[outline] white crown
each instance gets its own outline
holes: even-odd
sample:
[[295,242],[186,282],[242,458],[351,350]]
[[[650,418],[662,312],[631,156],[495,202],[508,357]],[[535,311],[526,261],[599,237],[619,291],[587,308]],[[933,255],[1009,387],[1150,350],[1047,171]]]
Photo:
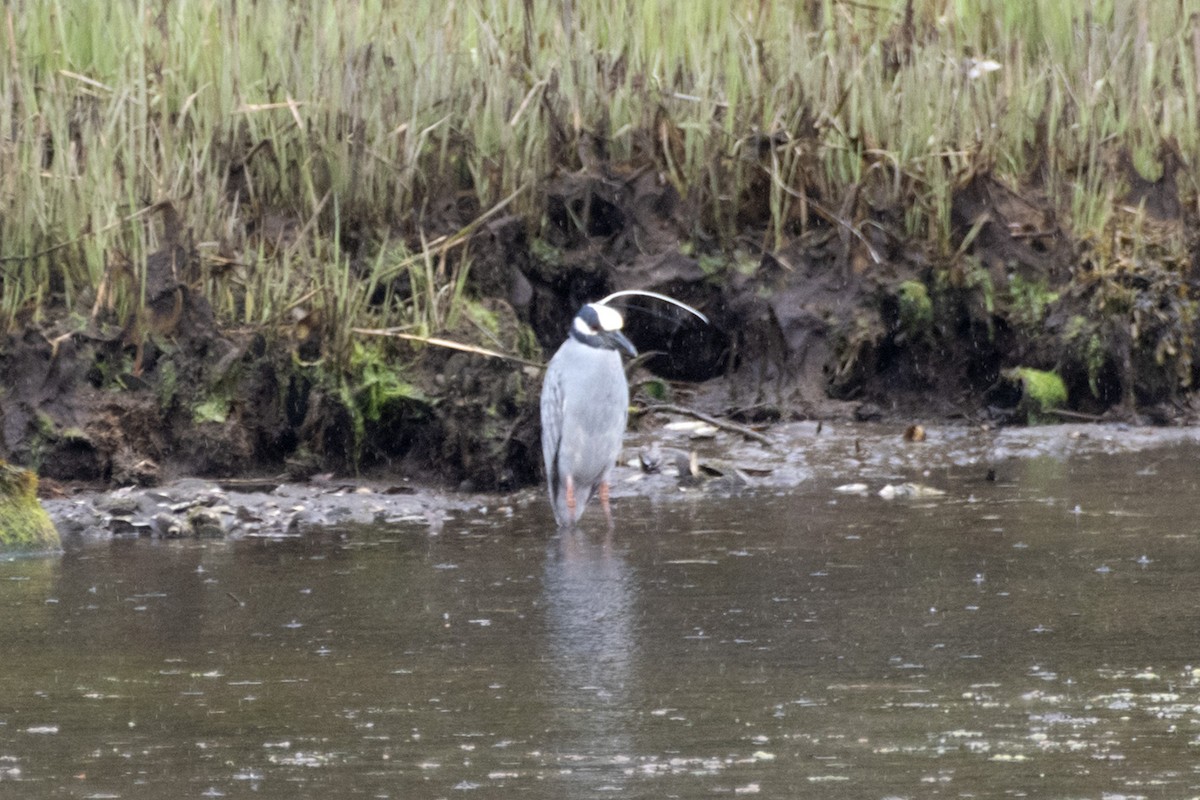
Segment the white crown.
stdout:
[[[610,306],[602,305],[598,303],[591,303],[590,306],[596,313],[599,325],[601,331],[611,332],[621,330],[623,326],[623,318],[620,312]],[[582,320],[576,320],[576,326],[582,324]],[[592,333],[592,331],[583,330],[584,333]]]

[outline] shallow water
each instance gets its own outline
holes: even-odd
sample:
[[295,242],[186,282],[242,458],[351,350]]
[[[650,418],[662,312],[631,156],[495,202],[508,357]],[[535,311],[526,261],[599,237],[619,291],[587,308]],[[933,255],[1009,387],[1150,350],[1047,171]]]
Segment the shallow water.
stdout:
[[0,674],[0,797],[43,797],[683,797],[759,794],[770,797],[1180,797],[1200,790],[1200,563],[1196,479],[1200,448],[1185,445],[1146,453],[1011,461],[989,482],[979,469],[948,470],[927,480],[947,494],[914,501],[841,494],[824,478],[731,498],[617,499],[618,530],[609,538],[594,508],[577,534],[555,535],[541,502],[461,514],[439,525],[343,530],[291,540],[70,542],[61,558],[0,562],[4,670]]

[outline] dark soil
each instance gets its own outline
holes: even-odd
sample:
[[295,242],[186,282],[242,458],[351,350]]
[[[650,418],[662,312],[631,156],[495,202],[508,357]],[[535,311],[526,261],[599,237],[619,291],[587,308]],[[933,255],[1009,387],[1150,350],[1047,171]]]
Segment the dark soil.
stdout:
[[[1193,422],[1197,312],[1195,203],[1180,203],[1172,169],[1157,183],[1133,180],[1130,200],[1145,208],[1138,247],[1126,247],[1119,231],[1102,247],[1074,237],[1032,185],[1011,188],[985,172],[964,178],[951,203],[954,241],[940,247],[904,234],[903,209],[875,200],[871,185],[849,186],[841,198],[811,198],[813,212],[793,223],[781,248],[767,247],[766,217],[740,220],[743,232],[733,250],[706,246],[698,210],[654,169],[606,165],[554,177],[545,192],[544,223],[513,216],[492,220],[473,234],[469,292],[498,322],[503,346],[519,353],[522,332],[532,331],[547,360],[581,304],[622,288],[650,289],[682,299],[711,317],[706,327],[671,309],[635,302],[626,308],[627,333],[643,354],[632,374],[636,403],[668,401],[751,425],[829,418],[1025,423],[1021,384],[1005,376],[1011,367],[1056,371],[1069,389],[1068,407],[1051,412],[1060,418],[1137,420],[1168,424]],[[405,375],[421,391],[363,418],[316,366],[327,344],[317,325],[307,334],[224,329],[190,279],[198,254],[177,231],[148,263],[147,310],[123,329],[61,333],[67,323],[26,324],[0,343],[0,457],[37,469],[51,493],[57,484],[150,485],[184,476],[383,474],[483,490],[512,489],[539,479],[538,371],[512,362],[428,346],[404,363]]]

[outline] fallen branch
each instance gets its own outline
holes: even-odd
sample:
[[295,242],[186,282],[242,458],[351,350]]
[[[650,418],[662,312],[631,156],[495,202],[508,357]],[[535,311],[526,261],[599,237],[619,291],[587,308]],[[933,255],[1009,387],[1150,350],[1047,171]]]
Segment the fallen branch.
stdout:
[[768,437],[753,430],[748,427],[716,418],[698,411],[674,404],[654,404],[642,408],[643,413],[661,412],[678,414],[691,417],[722,430],[738,434],[758,442],[767,447],[773,447],[772,443]]

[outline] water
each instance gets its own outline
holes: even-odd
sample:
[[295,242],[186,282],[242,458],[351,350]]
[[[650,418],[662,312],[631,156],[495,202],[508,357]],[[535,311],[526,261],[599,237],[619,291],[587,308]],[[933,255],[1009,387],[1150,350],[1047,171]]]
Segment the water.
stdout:
[[1012,461],[992,483],[970,468],[934,476],[945,496],[897,501],[835,493],[832,479],[723,499],[618,499],[618,531],[608,538],[596,513],[580,534],[554,535],[541,502],[449,519],[436,534],[421,526],[337,531],[285,541],[70,543],[61,558],[1,562],[0,797],[524,798],[740,796],[850,798],[935,797],[1180,797],[1200,792],[1200,542],[1196,522],[1196,447],[1182,446],[1135,455]]

